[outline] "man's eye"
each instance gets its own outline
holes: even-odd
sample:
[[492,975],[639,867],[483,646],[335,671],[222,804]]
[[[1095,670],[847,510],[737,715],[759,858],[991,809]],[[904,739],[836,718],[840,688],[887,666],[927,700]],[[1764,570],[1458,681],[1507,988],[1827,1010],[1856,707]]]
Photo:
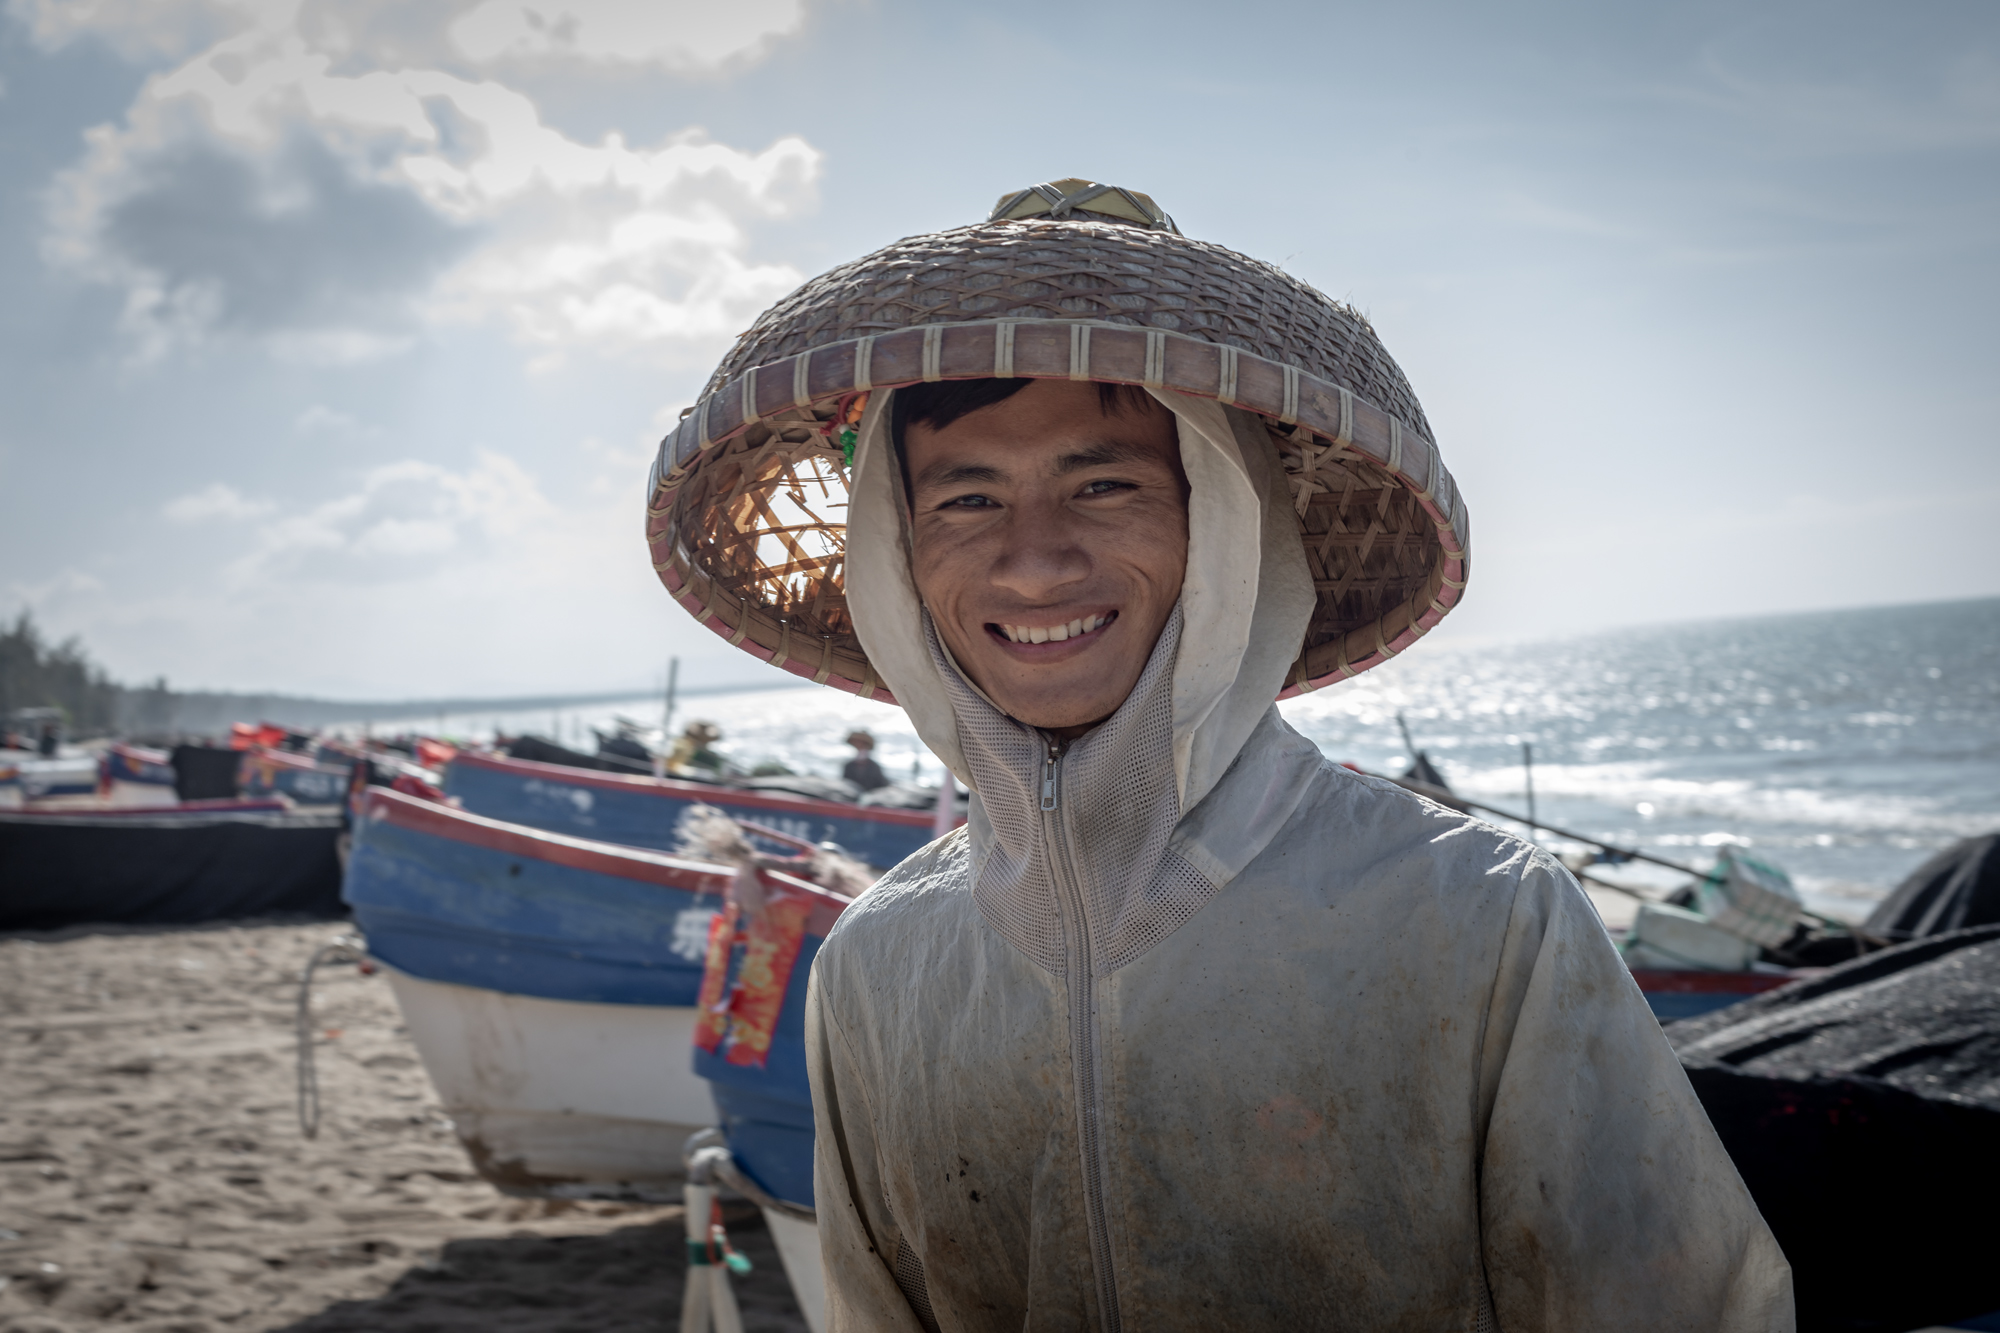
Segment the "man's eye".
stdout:
[[1113,480],[1099,480],[1086,484],[1080,494],[1089,495],[1103,495],[1133,488],[1131,483]]
[[976,494],[954,497],[939,505],[939,509],[948,509],[959,508],[968,509],[989,507],[994,503],[990,498],[983,495]]

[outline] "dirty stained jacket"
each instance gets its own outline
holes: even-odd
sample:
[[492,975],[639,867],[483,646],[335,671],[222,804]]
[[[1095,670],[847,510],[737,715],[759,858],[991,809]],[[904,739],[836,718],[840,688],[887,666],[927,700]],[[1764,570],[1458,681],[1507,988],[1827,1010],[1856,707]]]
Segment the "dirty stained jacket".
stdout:
[[1388,784],[1330,764],[1271,706],[1312,605],[1280,461],[1260,423],[1230,409],[1162,392],[1176,414],[1191,488],[1189,570],[1179,603],[1131,696],[1110,721],[1065,747],[1001,714],[952,664],[915,597],[881,401],[864,417],[849,527],[850,599],[865,645],[924,736],[974,793],[970,825],[900,864],[844,914],[816,958],[806,1020],[817,1134],[815,1192],[832,1330],[1790,1330],[1790,1271],[1591,906],[1566,872],[1538,849]]

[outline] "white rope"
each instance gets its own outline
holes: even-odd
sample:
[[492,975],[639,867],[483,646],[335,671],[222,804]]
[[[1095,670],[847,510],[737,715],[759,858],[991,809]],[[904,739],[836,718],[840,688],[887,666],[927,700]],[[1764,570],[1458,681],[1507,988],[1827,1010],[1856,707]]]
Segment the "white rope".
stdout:
[[1071,341],[1069,378],[1073,381],[1084,381],[1090,379],[1090,326],[1078,323],[1071,325]]
[[1015,378],[1014,370],[1015,324],[1011,322],[1001,322],[995,325],[993,377],[1003,379]]
[[1339,431],[1336,437],[1336,443],[1350,447],[1353,443],[1353,393],[1347,388],[1341,386],[1338,390],[1340,397],[1340,412]]
[[748,425],[757,419],[756,392],[756,384],[759,368],[754,366],[743,376],[742,385],[741,416],[742,424]]
[[343,963],[362,964],[365,960],[365,945],[359,937],[341,934],[312,955],[302,972],[295,1013],[295,1032],[297,1044],[297,1109],[302,1136],[309,1140],[316,1138],[321,1118],[319,1091],[314,1055],[314,1026],[311,1003],[311,990],[314,973],[322,964]]
[[1235,406],[1238,380],[1238,351],[1233,346],[1220,346],[1217,400],[1226,405]]
[[1282,367],[1283,373],[1283,398],[1280,422],[1286,425],[1296,425],[1298,421],[1299,372],[1294,366],[1286,365]]

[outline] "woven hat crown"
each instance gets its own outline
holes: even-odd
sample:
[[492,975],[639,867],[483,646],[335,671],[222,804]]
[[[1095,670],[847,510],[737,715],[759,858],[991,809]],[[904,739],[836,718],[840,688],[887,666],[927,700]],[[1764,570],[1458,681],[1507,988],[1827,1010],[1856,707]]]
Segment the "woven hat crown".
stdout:
[[678,427],[663,442],[653,470],[647,529],[656,571],[681,604],[733,643],[793,672],[870,695],[884,693],[846,614],[844,580],[846,475],[842,435],[867,393],[910,383],[969,378],[1061,378],[1144,385],[1210,397],[1263,416],[1286,468],[1319,601],[1287,690],[1308,689],[1368,668],[1412,643],[1455,604],[1467,573],[1466,510],[1434,447],[1417,397],[1365,318],[1271,265],[1180,234],[1148,195],[1069,178],[1003,196],[988,222],[903,239],[810,281],[777,303],[740,336]]

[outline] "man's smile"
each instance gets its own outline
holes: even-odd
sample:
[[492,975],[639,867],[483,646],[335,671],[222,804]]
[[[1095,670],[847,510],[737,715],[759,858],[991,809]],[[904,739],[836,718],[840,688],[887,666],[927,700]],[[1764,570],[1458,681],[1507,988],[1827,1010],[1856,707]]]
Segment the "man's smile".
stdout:
[[1117,620],[1117,610],[1089,614],[1052,625],[1037,625],[988,622],[986,626],[988,633],[1016,645],[1036,645],[1060,643],[1083,638],[1096,633]]

